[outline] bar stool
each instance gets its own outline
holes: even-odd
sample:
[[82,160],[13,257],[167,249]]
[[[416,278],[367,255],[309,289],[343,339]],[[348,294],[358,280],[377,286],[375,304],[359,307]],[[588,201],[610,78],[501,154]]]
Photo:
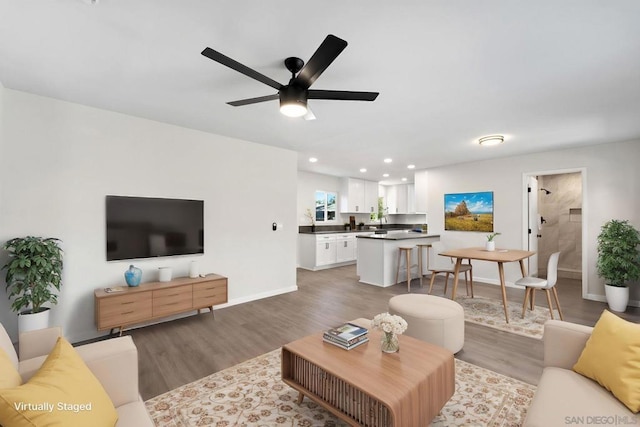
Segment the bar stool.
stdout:
[[416,245],[418,249],[418,272],[420,281],[420,285],[422,288],[423,284],[423,274],[424,276],[423,267],[423,250],[426,249],[427,253],[427,270],[429,267],[429,258],[428,260],[429,249],[432,246],[431,243],[421,243]]
[[407,280],[408,292],[410,292],[411,272],[411,263],[412,251],[416,246],[402,246],[398,248],[398,258],[396,276],[395,282],[397,285],[399,278],[400,265],[401,261],[403,252],[406,257],[405,265],[407,273]]

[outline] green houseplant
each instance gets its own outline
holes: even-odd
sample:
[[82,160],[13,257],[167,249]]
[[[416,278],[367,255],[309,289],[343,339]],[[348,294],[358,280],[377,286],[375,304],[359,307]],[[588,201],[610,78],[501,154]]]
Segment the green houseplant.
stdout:
[[487,237],[486,248],[487,251],[495,251],[495,243],[494,238],[502,234],[498,232],[494,232],[486,236]]
[[601,231],[597,239],[597,245],[598,257],[596,266],[598,275],[605,279],[605,293],[609,307],[613,311],[625,311],[628,303],[629,295],[628,282],[640,279],[640,232],[636,229],[626,220],[610,220],[601,227]]
[[[2,248],[8,252],[9,259],[2,269],[6,271],[6,290],[9,298],[12,302],[12,309],[19,314],[19,330],[25,330],[48,326],[48,308],[45,304],[57,304],[57,294],[53,290],[60,291],[63,263],[62,256],[63,252],[59,245],[60,239],[28,236],[27,237],[15,238],[6,242]],[[37,324],[32,327],[27,325],[33,321],[35,316]]]

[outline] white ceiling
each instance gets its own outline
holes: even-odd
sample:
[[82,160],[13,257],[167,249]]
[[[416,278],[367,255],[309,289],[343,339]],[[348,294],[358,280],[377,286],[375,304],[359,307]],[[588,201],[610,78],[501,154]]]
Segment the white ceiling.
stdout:
[[[0,83],[9,88],[297,151],[301,170],[379,180],[386,171],[392,180],[411,175],[406,164],[415,164],[417,169],[552,149],[640,138],[640,0],[436,0],[325,0],[318,2],[279,0],[101,0],[93,6],[90,0],[0,0]],[[309,101],[317,120],[290,119],[279,114],[277,101],[234,108],[225,102],[276,93],[271,88],[227,68],[199,54],[208,46],[284,84],[291,77],[281,62],[290,55],[308,60],[329,32],[349,42],[348,47],[315,83],[312,88],[381,92],[376,102]],[[480,148],[475,142],[481,136],[497,133],[507,136],[504,145]],[[311,155],[320,159],[315,165],[306,161]],[[394,159],[390,165],[382,163],[385,156]]]

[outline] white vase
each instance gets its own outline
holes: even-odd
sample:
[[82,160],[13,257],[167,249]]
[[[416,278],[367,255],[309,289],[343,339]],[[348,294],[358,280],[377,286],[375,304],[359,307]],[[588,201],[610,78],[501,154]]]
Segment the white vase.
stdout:
[[189,277],[192,278],[197,278],[199,275],[198,263],[196,261],[192,261],[190,264],[189,269]]
[[36,313],[22,313],[18,314],[18,327],[19,333],[35,330],[49,328],[49,321],[50,309],[46,307],[43,311]]
[[624,312],[627,307],[629,299],[629,288],[625,286],[626,287],[621,287],[615,286],[605,285],[605,293],[608,305],[610,310],[616,312]]
[[171,281],[172,275],[172,271],[171,267],[160,267],[159,270],[159,281],[162,282],[167,282]]
[[486,250],[489,251],[495,251],[495,241],[487,241],[486,244]]

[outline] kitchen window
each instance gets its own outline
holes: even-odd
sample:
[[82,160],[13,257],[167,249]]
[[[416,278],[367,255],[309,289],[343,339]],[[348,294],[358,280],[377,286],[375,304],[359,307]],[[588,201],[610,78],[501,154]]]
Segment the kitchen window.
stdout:
[[316,191],[315,196],[315,216],[316,222],[320,222],[333,221],[336,219],[336,206],[337,194],[333,192],[320,191]]

